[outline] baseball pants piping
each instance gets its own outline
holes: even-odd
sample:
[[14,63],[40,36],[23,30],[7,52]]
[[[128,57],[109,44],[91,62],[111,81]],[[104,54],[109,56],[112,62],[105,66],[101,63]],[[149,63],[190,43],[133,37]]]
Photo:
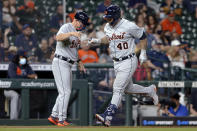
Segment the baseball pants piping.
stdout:
[[67,117],[67,112],[68,104],[71,92],[72,86],[72,77],[71,64],[65,61],[61,60],[57,58],[54,58],[52,64],[52,70],[56,84],[58,92],[58,95],[56,99],[56,102],[52,110],[52,116],[54,117],[58,117],[60,122],[66,119]]
[[113,94],[111,102],[111,104],[115,104],[118,108],[120,104],[120,101],[121,103],[123,93],[149,93],[151,92],[151,88],[142,86],[141,85],[133,84],[132,77],[137,67],[137,63],[138,61],[136,56],[135,56],[130,59],[125,60],[120,62],[114,63],[115,70],[116,76],[113,86]]

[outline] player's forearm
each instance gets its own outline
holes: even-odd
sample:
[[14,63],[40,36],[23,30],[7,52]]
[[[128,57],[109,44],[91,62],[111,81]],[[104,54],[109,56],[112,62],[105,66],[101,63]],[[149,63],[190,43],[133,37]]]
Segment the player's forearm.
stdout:
[[146,50],[147,46],[147,38],[146,38],[142,40],[140,40],[141,50]]
[[71,35],[72,37],[72,32],[68,32],[70,33],[66,33],[58,34],[56,37],[57,42],[58,41],[62,41],[67,40]]
[[88,41],[88,45],[91,46],[98,46],[102,44],[108,44],[109,42],[107,38],[108,37],[104,37],[100,39],[94,38],[92,38],[92,39]]
[[107,37],[103,37],[102,39],[101,37],[101,43],[104,44],[109,44],[109,41]]

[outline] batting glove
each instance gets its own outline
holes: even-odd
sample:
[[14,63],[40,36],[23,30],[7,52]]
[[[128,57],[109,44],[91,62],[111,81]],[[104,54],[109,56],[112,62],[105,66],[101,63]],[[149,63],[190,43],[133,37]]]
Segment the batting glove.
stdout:
[[139,57],[140,65],[144,64],[142,63],[145,62],[147,59],[146,50],[142,49],[141,48],[141,52]]
[[88,44],[86,45],[90,46],[92,45],[96,46],[101,44],[101,39],[91,38],[93,39],[88,40]]

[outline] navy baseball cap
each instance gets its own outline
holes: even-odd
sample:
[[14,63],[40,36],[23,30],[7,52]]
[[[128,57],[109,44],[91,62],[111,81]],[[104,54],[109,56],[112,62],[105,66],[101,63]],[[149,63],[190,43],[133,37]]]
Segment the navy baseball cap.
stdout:
[[86,26],[90,25],[89,21],[89,17],[88,16],[85,12],[81,11],[79,13],[78,11],[75,15],[75,19],[76,19],[82,22],[84,26]]
[[31,26],[29,24],[25,24],[24,26],[23,24],[22,30],[24,30],[29,27]]

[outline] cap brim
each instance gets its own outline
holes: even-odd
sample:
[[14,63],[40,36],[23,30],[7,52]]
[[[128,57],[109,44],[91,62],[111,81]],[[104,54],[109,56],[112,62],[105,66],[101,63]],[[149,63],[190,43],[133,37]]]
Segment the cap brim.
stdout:
[[110,15],[104,15],[103,18],[112,18],[112,16]]

